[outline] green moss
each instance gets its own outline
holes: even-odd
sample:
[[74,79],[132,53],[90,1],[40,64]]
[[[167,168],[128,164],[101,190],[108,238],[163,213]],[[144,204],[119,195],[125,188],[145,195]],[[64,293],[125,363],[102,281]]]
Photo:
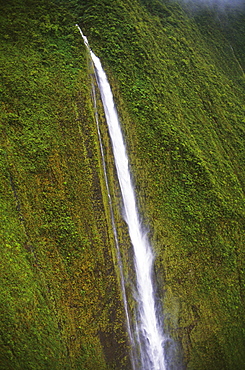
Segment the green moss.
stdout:
[[[159,291],[164,307],[165,329],[183,348],[184,363],[188,369],[227,369],[242,368],[244,361],[244,262],[244,78],[243,67],[244,13],[228,13],[219,23],[211,12],[200,13],[194,17],[173,2],[143,1],[63,1],[49,2],[44,0],[36,2],[11,1],[1,6],[0,60],[1,68],[1,150],[0,155],[1,177],[1,251],[2,255],[1,334],[2,347],[0,358],[2,369],[67,369],[129,369],[129,360],[112,229],[91,97],[86,51],[75,23],[79,22],[93,49],[101,59],[111,82],[127,143],[139,204],[143,217],[150,229],[149,235],[156,253],[155,267]],[[120,212],[120,201],[110,145],[101,106],[98,102],[103,141],[116,220],[127,278],[133,276],[130,243]]]
[[[119,362],[121,368],[128,368],[127,340],[124,327],[123,311],[113,258],[113,240],[106,221],[107,199],[100,190],[104,187],[97,134],[90,97],[90,81],[87,71],[87,55],[76,32],[74,18],[65,7],[45,1],[30,4],[21,2],[8,2],[1,13],[3,30],[1,41],[2,50],[1,59],[3,95],[1,105],[1,186],[2,263],[1,279],[2,296],[1,305],[1,339],[2,343],[0,355],[2,369],[72,369],[100,369],[115,368]],[[115,356],[105,352],[108,340]]]
[[230,40],[210,13],[203,13],[195,18],[187,14],[176,4],[161,4],[157,2],[144,2],[145,9],[136,1],[130,4],[118,0],[113,6],[105,2],[85,4],[81,13],[81,23],[93,49],[102,60],[112,82],[129,148],[129,152],[141,209],[151,228],[151,236],[156,252],[156,267],[161,294],[166,291],[163,299],[167,330],[182,343],[185,362],[188,368],[206,369],[211,367],[232,369],[233,364],[242,367],[244,334],[239,328],[243,326],[243,297],[244,281],[241,277],[243,268],[241,264],[244,254],[241,237],[244,229],[244,152],[243,103],[244,91],[240,82],[243,77],[242,71],[237,68],[237,61],[230,48]]

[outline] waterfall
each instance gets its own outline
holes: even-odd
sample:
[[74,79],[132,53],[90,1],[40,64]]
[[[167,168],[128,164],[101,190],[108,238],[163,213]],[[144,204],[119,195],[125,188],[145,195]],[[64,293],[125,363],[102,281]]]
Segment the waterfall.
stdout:
[[[133,367],[142,370],[167,370],[164,352],[164,346],[166,339],[161,330],[158,319],[153,286],[152,275],[152,271],[154,256],[145,232],[144,232],[137,207],[134,189],[129,168],[129,163],[118,116],[114,102],[112,92],[108,81],[99,59],[92,51],[89,46],[87,39],[77,25],[90,54],[94,66],[95,72],[111,140],[115,164],[123,202],[125,220],[128,226],[129,234],[133,248],[134,254],[134,262],[136,278],[136,294],[137,308],[134,339],[130,338],[132,345],[137,347],[132,353],[139,352],[139,362],[133,358]],[[125,300],[124,304],[128,304]],[[129,336],[132,335],[130,331]]]
[[119,269],[121,288],[121,292],[123,300],[125,312],[127,329],[128,334],[131,345],[130,352],[130,356],[133,370],[136,370],[136,362],[137,362],[135,353],[134,348],[135,348],[135,344],[130,323],[128,308],[126,292],[122,261],[119,244],[117,231],[113,209],[108,179],[106,168],[105,158],[100,130],[99,123],[96,96],[94,81],[92,79],[92,98],[94,106],[95,118],[96,123],[101,155],[102,159],[102,163],[106,188],[107,192],[109,207],[112,226],[117,255],[117,260]]

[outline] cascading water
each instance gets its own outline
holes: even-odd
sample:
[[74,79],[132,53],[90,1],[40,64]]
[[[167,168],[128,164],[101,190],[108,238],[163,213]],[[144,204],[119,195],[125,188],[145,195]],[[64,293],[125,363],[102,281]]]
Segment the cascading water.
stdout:
[[136,199],[130,173],[128,159],[118,116],[115,106],[111,89],[106,76],[99,59],[90,49],[87,39],[77,24],[77,26],[90,53],[94,66],[99,89],[111,140],[116,168],[123,202],[125,217],[128,227],[130,237],[134,252],[134,262],[136,277],[136,293],[137,307],[135,335],[140,358],[138,362],[133,360],[133,367],[142,370],[166,370],[166,364],[164,352],[164,343],[166,339],[162,332],[158,322],[152,277],[153,253],[151,247],[143,230],[136,204]]
[[133,370],[136,370],[136,361],[137,363],[136,356],[134,350],[135,344],[131,328],[129,316],[127,300],[125,284],[123,272],[123,268],[122,261],[119,244],[118,237],[113,209],[111,198],[107,173],[104,153],[99,124],[98,113],[97,109],[96,96],[94,81],[92,79],[92,97],[94,105],[95,117],[96,122],[101,154],[102,159],[102,163],[104,175],[108,198],[109,203],[110,215],[115,242],[117,254],[117,260],[119,268],[121,287],[121,292],[123,300],[125,312],[127,329],[128,334],[131,345],[130,356]]

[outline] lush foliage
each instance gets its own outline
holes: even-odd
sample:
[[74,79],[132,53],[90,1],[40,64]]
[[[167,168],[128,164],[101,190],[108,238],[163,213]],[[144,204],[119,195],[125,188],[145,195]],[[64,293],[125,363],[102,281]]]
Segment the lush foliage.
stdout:
[[0,369],[98,369],[115,368],[119,362],[121,368],[128,368],[123,316],[118,283],[113,265],[112,236],[107,224],[106,196],[102,192],[103,186],[99,160],[99,149],[90,98],[90,82],[87,71],[87,59],[81,40],[77,36],[74,19],[67,10],[48,1],[29,2],[13,1],[1,7],[1,117],[1,294],[0,303],[1,321],[0,326],[1,336]]
[[[126,338],[112,235],[98,142],[91,101],[86,52],[79,33],[74,24],[78,22],[87,36],[93,49],[100,58],[110,78],[126,138],[140,206],[156,253],[156,276],[165,314],[165,328],[182,347],[184,365],[189,369],[241,369],[244,363],[244,184],[245,180],[244,119],[244,12],[217,14],[207,11],[193,15],[172,1],[144,0],[76,0],[51,2],[46,0],[32,1],[13,0],[1,5],[0,19],[1,109],[1,260],[1,340],[0,369],[129,369]],[[129,264],[130,249],[123,222],[116,213],[125,266]],[[113,165],[102,111],[99,105],[107,163],[110,168],[110,185],[114,183]],[[113,201],[118,203],[117,188],[113,190]],[[130,267],[124,267],[130,275]]]
[[238,42],[233,43],[232,33],[239,34],[242,41],[244,25],[241,20],[245,16],[230,14],[220,15],[217,24],[217,15],[206,11],[195,16],[183,12],[177,4],[143,1],[145,8],[137,2],[99,2],[91,2],[82,8],[81,23],[94,49],[102,59],[112,80],[129,147],[130,155],[141,206],[151,230],[151,234],[157,254],[156,265],[159,284],[164,292],[165,326],[181,341],[184,351],[184,361],[189,369],[231,369],[241,367],[244,361],[243,349],[244,343],[243,322],[244,312],[243,300],[244,294],[244,247],[244,76]]

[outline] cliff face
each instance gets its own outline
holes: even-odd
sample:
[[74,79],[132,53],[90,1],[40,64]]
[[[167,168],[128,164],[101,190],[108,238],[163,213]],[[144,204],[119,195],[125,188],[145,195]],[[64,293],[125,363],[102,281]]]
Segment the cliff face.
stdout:
[[[20,1],[1,4],[0,60],[1,66],[1,234],[1,340],[0,369],[129,369],[128,351],[110,218],[91,97],[87,55],[75,23],[79,23],[95,52],[101,59],[112,85],[128,147],[139,203],[156,255],[155,269],[159,295],[163,302],[166,331],[181,345],[184,366],[191,370],[243,368],[244,360],[244,168],[244,11],[216,15],[209,10],[194,15],[172,2],[120,0],[110,1]],[[99,106],[107,163],[110,170],[110,184],[114,183],[114,169],[102,112]],[[123,222],[117,213],[116,218],[120,224],[120,240],[126,240]],[[122,242],[125,266],[130,247]],[[113,194],[114,203],[118,202],[116,188]]]
[[[86,54],[74,25],[75,21],[67,11],[47,1],[31,3],[13,1],[1,8],[1,66],[2,70],[1,137],[1,302],[1,340],[0,369],[101,369],[127,366],[125,345],[124,320],[119,288],[113,264],[112,238],[103,188],[99,149],[90,93],[90,80],[88,74]],[[105,345],[106,360],[102,349]]]

